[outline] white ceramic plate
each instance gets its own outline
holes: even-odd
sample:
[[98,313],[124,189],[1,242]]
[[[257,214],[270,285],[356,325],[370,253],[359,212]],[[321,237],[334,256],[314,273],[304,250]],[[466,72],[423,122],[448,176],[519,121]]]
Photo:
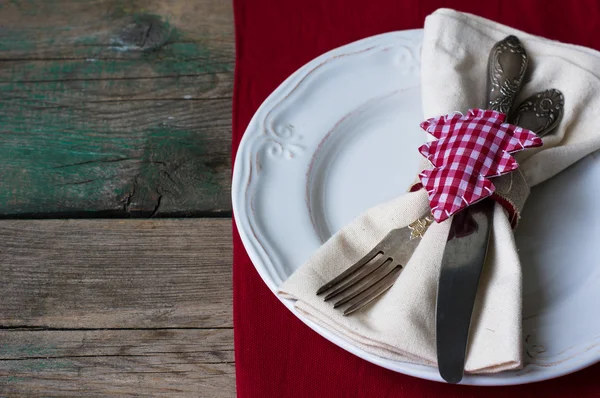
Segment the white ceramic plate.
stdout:
[[[421,158],[415,149],[427,139],[418,126],[422,119],[420,93],[419,60],[422,29],[379,35],[344,46],[318,57],[297,71],[276,89],[262,105],[251,121],[239,148],[235,164],[232,189],[233,207],[241,238],[257,270],[272,292],[331,235],[366,209],[403,193],[418,171]],[[524,345],[526,364],[523,370],[489,375],[467,375],[462,383],[477,385],[499,385],[520,384],[553,378],[581,369],[600,360],[600,273],[597,244],[600,240],[600,214],[597,210],[597,199],[600,194],[600,159],[591,156],[534,190],[528,200],[516,237],[524,272]],[[363,351],[305,319],[294,310],[292,301],[282,299],[283,303],[314,330],[337,345],[366,360],[392,370],[426,379],[441,381],[437,369],[385,359]]]

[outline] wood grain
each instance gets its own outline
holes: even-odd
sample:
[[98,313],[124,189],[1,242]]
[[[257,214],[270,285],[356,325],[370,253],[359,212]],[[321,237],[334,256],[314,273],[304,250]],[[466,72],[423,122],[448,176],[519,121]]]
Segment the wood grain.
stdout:
[[0,3],[0,154],[3,166],[0,170],[0,217],[61,217],[230,215],[230,123],[234,57],[233,22],[230,2],[215,0],[129,0],[13,0]]
[[235,395],[231,290],[231,219],[163,219],[155,220],[0,220],[0,395],[57,396],[99,396],[112,395],[230,397]]
[[0,330],[0,395],[7,396],[160,396],[235,397],[233,353],[233,331],[229,329],[195,330],[160,330],[49,331]]
[[7,327],[81,328],[231,327],[231,219],[192,219],[166,220],[4,220],[0,222],[0,325]]

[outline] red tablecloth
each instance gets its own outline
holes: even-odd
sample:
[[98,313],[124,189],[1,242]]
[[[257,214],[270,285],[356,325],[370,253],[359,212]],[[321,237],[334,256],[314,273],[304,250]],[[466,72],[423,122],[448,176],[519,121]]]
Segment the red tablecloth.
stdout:
[[[250,119],[260,104],[285,78],[308,61],[329,50],[365,37],[391,31],[423,27],[424,18],[437,8],[446,7],[479,15],[531,33],[600,50],[600,1],[502,0],[457,0],[453,1],[419,0],[234,0],[237,57],[233,106],[233,149],[234,154]],[[234,300],[235,350],[238,397],[303,397],[417,397],[422,396],[465,397],[546,396],[567,397],[600,396],[600,364],[555,380],[520,386],[502,387],[478,387],[450,385],[422,380],[393,372],[369,363],[345,351],[318,335],[293,316],[268,289],[255,270],[234,227],[234,268],[233,272]]]

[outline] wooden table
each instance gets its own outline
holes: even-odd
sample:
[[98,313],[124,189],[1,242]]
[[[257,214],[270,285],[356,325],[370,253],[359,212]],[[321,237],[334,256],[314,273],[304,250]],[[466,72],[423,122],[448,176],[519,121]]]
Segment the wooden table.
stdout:
[[231,287],[231,222],[230,185],[231,103],[234,62],[234,38],[231,2],[220,0],[0,0],[0,396],[104,396],[109,395],[230,397],[235,395]]

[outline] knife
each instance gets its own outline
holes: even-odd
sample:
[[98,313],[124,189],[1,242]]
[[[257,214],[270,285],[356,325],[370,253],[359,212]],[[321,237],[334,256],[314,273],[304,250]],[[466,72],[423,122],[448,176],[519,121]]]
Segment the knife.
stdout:
[[[447,242],[443,255],[439,280],[436,309],[436,337],[438,368],[443,379],[450,383],[457,383],[462,380],[471,318],[480,277],[487,253],[489,238],[492,228],[494,201],[488,198],[468,207],[457,213],[453,217]],[[525,50],[517,37],[511,35],[494,45],[489,56],[487,86],[487,108],[508,114],[515,98],[522,85],[528,61]]]
[[[478,281],[487,251],[487,246],[492,224],[493,200],[489,199],[480,202],[456,214],[456,224],[452,223],[447,248],[446,246],[438,290],[437,323],[437,338],[438,360],[440,373],[447,382],[456,383],[462,380],[471,314],[475,298]],[[512,123],[535,133],[541,138],[556,128],[562,119],[564,107],[564,96],[559,90],[551,89],[533,95],[522,102],[512,116]],[[509,174],[498,178],[510,178]]]

